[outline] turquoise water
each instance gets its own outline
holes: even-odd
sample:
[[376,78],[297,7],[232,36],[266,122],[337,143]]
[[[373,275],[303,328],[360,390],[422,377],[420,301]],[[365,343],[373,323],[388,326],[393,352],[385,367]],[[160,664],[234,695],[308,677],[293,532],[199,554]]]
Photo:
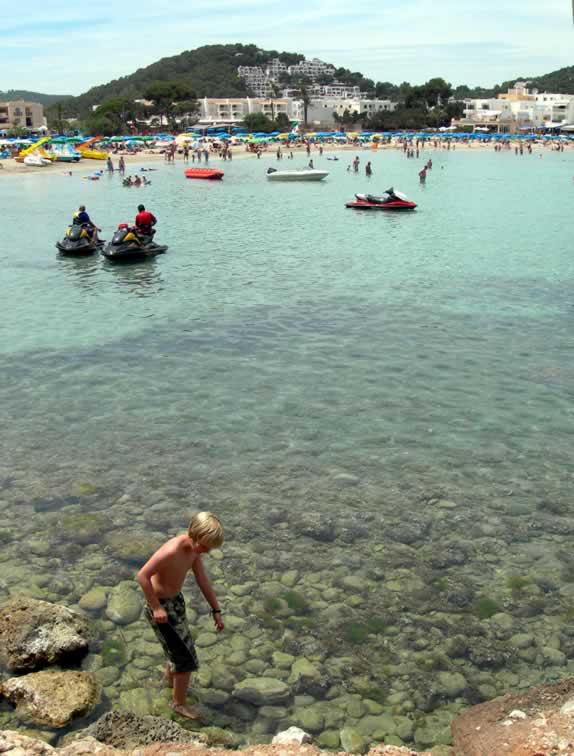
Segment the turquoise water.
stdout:
[[[185,529],[191,512],[209,508],[220,515],[229,533],[222,560],[207,563],[233,628],[219,643],[200,650],[200,660],[225,667],[226,680],[201,680],[204,689],[228,692],[213,708],[213,720],[260,741],[310,708],[323,716],[315,734],[353,726],[371,743],[382,737],[366,719],[371,700],[403,726],[401,740],[420,746],[446,740],[449,719],[467,704],[574,671],[574,567],[570,550],[574,371],[571,219],[573,156],[565,152],[524,155],[461,151],[425,151],[417,162],[394,152],[359,154],[374,163],[372,179],[346,172],[349,152],[338,163],[314,156],[315,166],[332,171],[321,184],[270,184],[264,174],[272,159],[227,162],[222,183],[185,181],[182,165],[153,164],[152,187],[123,189],[118,176],[93,182],[59,174],[0,177],[3,224],[0,413],[4,449],[0,460],[2,563],[6,587],[74,605],[89,588],[131,578],[149,543]],[[75,208],[83,202],[108,239],[117,223],[131,219],[141,201],[159,217],[157,240],[169,245],[168,254],[138,265],[114,267],[102,259],[63,259],[53,248]],[[288,677],[273,661],[274,649],[308,658],[318,669],[323,684],[290,683],[294,695],[275,718],[238,711],[232,688],[245,676]],[[105,687],[104,705],[132,708],[151,665],[161,665],[142,619],[118,629],[101,608],[92,612],[102,640],[120,634],[130,653],[137,638],[145,637],[150,661],[138,670],[128,657],[117,678]],[[392,184],[420,205],[413,214],[359,213],[343,207],[356,191],[383,191]],[[254,647],[251,667],[226,665],[232,639],[245,633]],[[305,611],[274,604],[284,573],[294,570],[284,585],[306,598]],[[106,514],[90,535],[69,526],[76,514]],[[210,627],[196,590],[188,594],[201,630]],[[137,557],[125,558],[112,535],[142,545]],[[452,649],[453,638],[472,637],[483,652]],[[417,170],[431,153],[434,166],[424,187],[418,184]],[[457,671],[466,681],[455,691],[444,682]],[[484,616],[485,597],[497,606],[494,620]],[[95,652],[86,663],[100,669],[102,655]],[[325,698],[340,718],[324,717]],[[522,649],[512,639],[518,634],[531,638]],[[299,156],[280,167],[304,166]]]

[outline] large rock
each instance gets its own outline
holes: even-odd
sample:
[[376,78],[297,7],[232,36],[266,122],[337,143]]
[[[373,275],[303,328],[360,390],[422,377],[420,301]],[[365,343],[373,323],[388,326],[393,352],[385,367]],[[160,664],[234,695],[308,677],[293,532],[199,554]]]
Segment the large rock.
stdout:
[[0,664],[13,671],[30,670],[72,658],[79,658],[87,652],[89,640],[88,625],[86,619],[66,607],[23,596],[14,596],[0,606]]
[[80,733],[81,737],[92,737],[99,741],[115,748],[130,749],[161,742],[184,743],[203,746],[205,740],[200,733],[188,731],[173,721],[153,716],[147,716],[141,717],[129,712],[112,711],[107,713]]
[[10,679],[0,686],[0,694],[16,705],[18,714],[32,719],[35,723],[56,728],[64,727],[73,719],[89,712],[98,701],[99,693],[97,682],[93,673],[69,671],[49,671],[45,670]]
[[287,730],[280,732],[273,737],[272,744],[279,745],[289,743],[296,743],[300,745],[304,743],[309,743],[312,739],[310,735],[303,730],[295,726],[291,726]]
[[482,756],[489,753],[498,756],[529,756],[533,754],[574,753],[571,746],[574,721],[574,678],[570,677],[555,683],[539,685],[522,694],[510,694],[470,708],[452,723],[453,746],[457,756]]
[[248,678],[237,684],[234,689],[233,693],[236,698],[259,706],[270,705],[286,702],[290,696],[290,691],[289,686],[284,682],[278,679],[258,677],[260,678]]
[[[0,753],[10,756],[90,756],[96,754],[104,756],[199,756],[206,753],[205,748],[201,749],[200,744],[192,741],[183,745],[180,740],[176,746],[175,741],[154,744],[148,747],[142,747],[132,750],[117,750],[113,747],[99,742],[90,737],[86,737],[71,742],[63,748],[55,749],[40,740],[24,736],[12,731],[0,731]],[[320,756],[325,753],[314,746],[290,742],[282,744],[278,751],[277,745],[256,744],[241,750],[241,756],[277,756],[278,752],[282,756]],[[413,756],[413,750],[405,748],[386,745],[378,745],[369,752],[369,756]],[[429,752],[417,753],[417,756],[432,756]],[[225,752],[219,750],[214,753],[221,754]]]
[[56,754],[55,749],[43,741],[23,735],[15,731],[5,730],[0,731],[0,754],[8,754],[8,756],[52,756]]

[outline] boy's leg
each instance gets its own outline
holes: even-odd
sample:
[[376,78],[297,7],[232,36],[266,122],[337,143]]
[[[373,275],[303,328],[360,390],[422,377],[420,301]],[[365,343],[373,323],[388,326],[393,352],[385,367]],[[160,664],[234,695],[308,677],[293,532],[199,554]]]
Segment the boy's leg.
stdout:
[[164,673],[162,677],[162,686],[165,687],[173,688],[173,673],[169,662],[167,662]]
[[197,720],[201,719],[201,712],[198,707],[187,704],[186,701],[187,692],[191,675],[191,672],[173,672],[173,702],[172,707],[176,713],[187,718]]
[[173,675],[173,701],[175,706],[183,706],[186,702],[187,692],[190,680],[191,672],[175,672]]

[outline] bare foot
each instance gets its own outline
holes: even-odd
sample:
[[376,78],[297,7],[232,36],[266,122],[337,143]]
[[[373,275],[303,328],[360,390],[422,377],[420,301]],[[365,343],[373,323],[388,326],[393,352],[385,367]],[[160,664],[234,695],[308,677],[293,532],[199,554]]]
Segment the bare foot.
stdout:
[[197,707],[191,706],[187,704],[179,704],[171,703],[170,705],[174,712],[184,717],[194,720],[200,720],[202,717],[201,711]]

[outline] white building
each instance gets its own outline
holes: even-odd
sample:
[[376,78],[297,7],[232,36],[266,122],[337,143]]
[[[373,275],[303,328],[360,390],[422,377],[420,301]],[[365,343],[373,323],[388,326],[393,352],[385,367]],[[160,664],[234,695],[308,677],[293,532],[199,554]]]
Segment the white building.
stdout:
[[213,125],[231,124],[235,125],[240,123],[247,114],[262,113],[270,118],[275,118],[281,113],[285,114],[290,120],[296,120],[294,114],[299,112],[294,100],[290,98],[254,98],[250,97],[244,98],[206,98],[199,99],[200,109],[199,124],[208,126]]
[[282,73],[294,76],[304,76],[314,82],[323,75],[333,76],[336,70],[334,66],[325,63],[315,58],[309,61],[304,59],[295,65],[288,66],[276,58],[261,66],[239,66],[237,70],[238,76],[244,80],[249,90],[259,97],[265,97],[273,94],[274,85],[278,84]]
[[[262,113],[274,120],[281,112],[291,121],[303,122],[305,115],[304,102],[299,98],[286,97],[272,98],[249,97],[245,98],[206,98],[199,99],[200,110],[199,124],[206,126],[230,124],[237,125],[249,114]],[[398,105],[390,100],[371,100],[359,97],[351,98],[322,97],[311,99],[307,111],[307,121],[309,126],[330,128],[337,125],[333,116],[334,112],[342,116],[345,110],[351,113],[366,113],[369,117],[380,111],[394,111]]]
[[7,130],[14,128],[23,128],[33,130],[40,130],[46,128],[46,121],[42,104],[20,100],[0,102],[0,129]]
[[464,101],[465,105],[463,117],[452,124],[463,127],[486,128],[490,130],[513,133],[530,128],[551,128],[574,123],[574,95],[546,93],[539,93],[536,89],[528,90],[526,82],[516,82],[515,86],[496,98],[484,98],[468,99]]
[[285,74],[289,71],[287,65],[283,63],[280,59],[276,58],[270,61],[265,68],[265,72],[268,77],[274,80],[278,80],[281,74]]
[[[332,84],[326,85],[310,85],[306,87],[307,92],[310,97],[318,97],[355,98],[360,97],[361,92],[359,87],[346,85],[340,82],[333,82]],[[299,92],[299,88],[292,88],[288,87],[282,90],[282,95],[286,97],[297,97]]]
[[293,76],[305,76],[314,81],[324,75],[334,76],[336,70],[334,66],[325,63],[317,58],[314,58],[310,60],[303,60],[296,64],[288,67],[288,73]]
[[370,99],[358,97],[351,98],[323,97],[313,99],[309,105],[307,118],[309,125],[325,127],[331,127],[336,125],[333,113],[342,116],[345,111],[352,113],[365,113],[368,118],[381,111],[392,112],[397,108],[397,103],[390,100]]
[[238,76],[244,80],[247,88],[257,96],[266,96],[270,91],[272,83],[264,68],[259,66],[238,66]]

